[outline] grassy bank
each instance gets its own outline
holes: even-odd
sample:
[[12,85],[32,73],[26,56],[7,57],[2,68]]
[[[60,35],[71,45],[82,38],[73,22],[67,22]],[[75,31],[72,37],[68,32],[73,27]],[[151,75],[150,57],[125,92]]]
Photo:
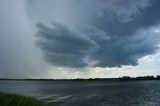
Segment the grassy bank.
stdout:
[[46,104],[41,101],[39,101],[31,97],[27,97],[15,94],[11,94],[5,93],[0,92],[0,106],[56,106],[58,105],[50,104]]

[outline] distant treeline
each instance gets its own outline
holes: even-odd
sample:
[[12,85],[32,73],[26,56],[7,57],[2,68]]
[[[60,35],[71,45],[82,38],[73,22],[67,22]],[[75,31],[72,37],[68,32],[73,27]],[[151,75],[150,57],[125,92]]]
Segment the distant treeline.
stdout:
[[155,76],[157,77],[151,76],[141,76],[135,77],[125,76],[117,78],[90,78],[86,79],[82,78],[70,79],[14,79],[4,78],[0,78],[0,80],[17,80],[22,81],[26,80],[41,81],[97,81],[112,80],[121,80],[119,81],[124,80],[160,80],[160,75]]
[[136,77],[124,76],[117,79],[119,80],[160,80],[160,75],[155,76],[157,77],[151,76],[140,76]]

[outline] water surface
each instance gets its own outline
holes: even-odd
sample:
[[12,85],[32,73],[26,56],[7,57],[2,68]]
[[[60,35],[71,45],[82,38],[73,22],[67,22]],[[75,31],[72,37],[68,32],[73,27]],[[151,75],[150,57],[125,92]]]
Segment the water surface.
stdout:
[[5,81],[1,80],[0,83],[0,91],[5,92],[12,93],[16,93],[28,96],[32,96],[47,103],[57,102],[61,106],[160,106],[160,81],[107,81]]

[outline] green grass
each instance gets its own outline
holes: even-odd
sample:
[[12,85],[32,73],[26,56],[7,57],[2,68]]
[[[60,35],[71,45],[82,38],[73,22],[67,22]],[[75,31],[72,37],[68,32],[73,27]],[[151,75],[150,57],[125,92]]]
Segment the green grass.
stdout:
[[55,104],[46,104],[41,101],[36,100],[35,98],[22,96],[23,95],[12,94],[4,93],[0,92],[0,106],[58,106]]

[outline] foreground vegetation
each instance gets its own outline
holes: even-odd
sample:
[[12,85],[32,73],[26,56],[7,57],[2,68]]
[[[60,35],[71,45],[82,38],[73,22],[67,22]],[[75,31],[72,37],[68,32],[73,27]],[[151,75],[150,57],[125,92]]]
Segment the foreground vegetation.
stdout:
[[58,106],[54,104],[46,104],[41,101],[39,101],[31,97],[27,97],[15,94],[9,94],[0,92],[0,106]]

